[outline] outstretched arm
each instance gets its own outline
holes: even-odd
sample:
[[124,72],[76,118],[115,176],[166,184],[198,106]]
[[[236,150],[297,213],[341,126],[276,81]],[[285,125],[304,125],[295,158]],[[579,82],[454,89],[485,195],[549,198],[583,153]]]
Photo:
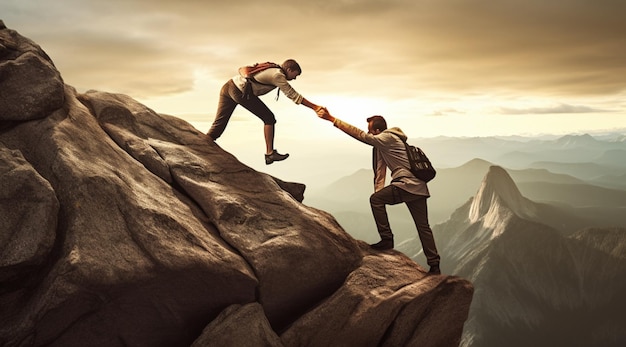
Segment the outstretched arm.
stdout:
[[321,112],[321,110],[325,109],[324,107],[317,105],[309,101],[305,98],[303,98],[301,104],[310,108],[313,110],[319,115],[319,112]]
[[[365,132],[355,127],[332,116],[326,108],[322,107],[319,111],[316,112],[320,118],[330,121],[336,127],[352,137],[362,142],[376,147],[379,141],[374,135]],[[377,161],[374,162],[375,168],[375,174],[374,185],[375,191],[378,191],[384,187],[385,181],[386,166],[381,157],[377,155]]]
[[317,112],[318,117],[332,122],[334,126],[343,131],[343,132],[360,141],[375,147],[382,145],[382,139],[378,136],[368,133],[350,124],[332,116],[329,112],[325,107],[321,107]]
[[352,125],[342,121],[340,119],[336,118],[330,114],[327,108],[323,107],[316,111],[318,117],[330,121],[336,127],[352,137],[360,141],[369,144],[374,145],[368,141],[368,137],[373,136],[357,128]]

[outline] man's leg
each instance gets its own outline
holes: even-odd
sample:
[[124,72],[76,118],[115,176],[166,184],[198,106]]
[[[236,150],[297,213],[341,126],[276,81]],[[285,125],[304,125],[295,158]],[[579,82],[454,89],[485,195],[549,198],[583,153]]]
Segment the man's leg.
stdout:
[[426,256],[428,265],[431,266],[431,270],[435,268],[438,269],[440,261],[440,257],[435,244],[434,236],[430,227],[428,219],[427,200],[426,196],[417,196],[417,199],[413,199],[405,202],[415,223],[425,256]]
[[274,124],[265,124],[264,127],[264,134],[266,145],[266,155],[271,155],[274,149]]
[[388,216],[386,209],[386,204],[393,205],[401,202],[399,194],[396,190],[399,190],[395,186],[390,185],[369,196],[371,208],[378,232],[382,240],[377,244],[372,245],[372,247],[382,249],[388,249],[393,248],[393,234],[390,227]]
[[290,154],[279,154],[274,148],[274,137],[276,120],[274,115],[268,107],[256,96],[252,95],[247,99],[241,99],[241,105],[259,118],[264,122],[264,137],[266,144],[265,160],[268,165],[276,161],[280,161],[286,159]]
[[221,136],[225,129],[233,112],[236,107],[238,103],[231,96],[231,88],[236,88],[233,83],[231,86],[232,80],[228,80],[230,81],[224,84],[220,92],[216,116],[212,125],[210,129],[207,134],[212,140],[216,140]]

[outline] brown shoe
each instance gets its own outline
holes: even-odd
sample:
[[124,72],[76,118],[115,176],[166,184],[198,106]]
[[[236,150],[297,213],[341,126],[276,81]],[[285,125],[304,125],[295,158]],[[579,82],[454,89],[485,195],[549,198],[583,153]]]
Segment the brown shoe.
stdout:
[[289,155],[288,153],[284,154],[281,154],[279,153],[274,149],[272,153],[268,155],[266,153],[265,158],[266,165],[272,164],[275,161],[281,161],[286,159]]
[[439,264],[432,264],[434,265],[430,266],[430,270],[429,270],[428,274],[433,275],[440,275],[441,273],[440,269]]
[[374,249],[379,250],[384,250],[393,249],[394,247],[394,243],[393,239],[384,239],[374,244],[369,245]]

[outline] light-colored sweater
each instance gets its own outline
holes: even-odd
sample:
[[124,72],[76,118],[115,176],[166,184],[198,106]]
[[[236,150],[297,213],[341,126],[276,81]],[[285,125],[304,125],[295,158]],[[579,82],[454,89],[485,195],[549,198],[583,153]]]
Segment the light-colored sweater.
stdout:
[[[269,68],[254,75],[254,79],[260,83],[252,82],[252,91],[255,96],[265,95],[266,94],[278,87],[286,96],[297,104],[301,103],[304,97],[296,91],[288,82],[284,73],[278,68]],[[238,74],[232,78],[232,79],[236,86],[243,91],[246,80],[242,75]]]
[[375,193],[383,188],[385,184],[386,168],[388,167],[391,171],[392,180],[391,184],[413,194],[430,197],[428,188],[426,183],[416,178],[410,171],[410,166],[404,143],[407,137],[399,127],[390,128],[377,135],[370,134],[348,123],[336,118],[333,125],[354,138],[375,148],[377,162],[373,164],[375,169],[374,186]]

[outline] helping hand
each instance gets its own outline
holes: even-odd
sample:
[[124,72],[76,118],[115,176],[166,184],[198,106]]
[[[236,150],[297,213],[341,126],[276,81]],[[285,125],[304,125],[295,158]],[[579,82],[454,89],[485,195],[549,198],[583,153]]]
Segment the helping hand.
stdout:
[[323,118],[321,119],[331,120],[332,117],[326,107],[319,106],[315,108],[316,114],[317,112],[318,117]]

